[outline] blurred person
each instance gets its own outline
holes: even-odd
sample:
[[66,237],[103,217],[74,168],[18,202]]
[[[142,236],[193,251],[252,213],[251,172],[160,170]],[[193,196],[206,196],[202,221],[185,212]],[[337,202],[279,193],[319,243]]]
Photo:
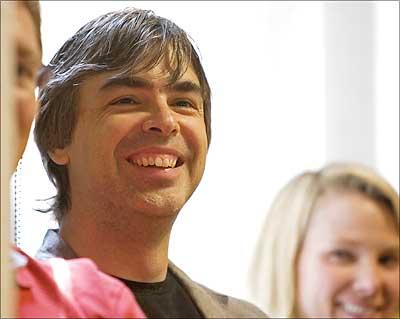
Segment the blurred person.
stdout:
[[157,16],[151,11],[129,8],[105,14],[86,24],[62,46],[50,62],[51,75],[48,84],[40,94],[40,107],[34,131],[36,141],[48,174],[57,191],[52,208],[61,229],[48,231],[37,257],[43,258],[58,256],[66,258],[84,256],[93,259],[101,270],[122,280],[134,293],[139,303],[149,317],[161,318],[244,317],[265,317],[260,310],[247,302],[217,293],[193,281],[168,259],[168,245],[173,224],[179,212],[199,184],[204,171],[207,152],[211,136],[211,111],[210,88],[198,55],[186,33],[171,21]]
[[271,316],[287,318],[393,318],[399,315],[399,196],[389,183],[371,169],[360,165],[347,163],[336,163],[325,167],[318,171],[308,171],[292,179],[279,193],[273,202],[268,214],[258,243],[252,273],[253,290],[260,306]]
[[17,138],[16,151],[14,159],[15,167],[22,156],[25,149],[33,119],[37,109],[37,104],[35,96],[35,91],[37,84],[37,75],[41,66],[42,48],[40,32],[40,15],[39,2],[29,1],[19,1],[15,3],[16,11],[16,24],[13,32],[13,36],[16,47],[16,65],[14,99],[16,118],[16,126]]
[[[119,281],[99,271],[92,261],[83,258],[67,261],[60,258],[55,258],[39,262],[31,258],[17,247],[13,247],[11,255],[16,273],[16,280],[18,291],[17,316],[23,318],[71,318],[144,318],[145,316],[136,302],[130,291]],[[12,36],[15,47],[16,69],[14,91],[14,102],[17,125],[17,141],[14,161],[15,165],[21,157],[25,147],[33,117],[37,109],[34,91],[37,84],[37,76],[41,63],[42,50],[40,32],[40,14],[39,1],[17,1],[15,5],[16,24]]]

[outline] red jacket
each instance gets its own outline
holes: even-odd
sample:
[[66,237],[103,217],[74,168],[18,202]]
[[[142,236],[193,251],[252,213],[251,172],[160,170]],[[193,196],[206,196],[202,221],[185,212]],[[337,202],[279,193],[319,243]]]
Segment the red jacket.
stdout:
[[19,292],[18,317],[23,318],[146,318],[129,289],[121,282],[99,271],[93,262],[85,258],[66,260],[59,258],[52,258],[46,261],[36,261],[18,249],[15,249],[18,259],[24,261],[16,268],[16,276]]

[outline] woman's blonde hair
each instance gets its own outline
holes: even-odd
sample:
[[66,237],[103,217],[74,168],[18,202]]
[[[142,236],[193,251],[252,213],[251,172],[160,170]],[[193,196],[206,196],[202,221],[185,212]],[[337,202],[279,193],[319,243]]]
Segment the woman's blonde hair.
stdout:
[[328,190],[347,191],[357,191],[382,204],[392,213],[398,229],[399,223],[399,196],[392,186],[373,170],[362,165],[349,163],[335,163],[316,171],[307,171],[292,179],[277,195],[269,211],[258,242],[251,272],[251,284],[254,295],[259,305],[270,316],[274,317],[291,318],[296,317],[296,261],[315,204],[318,198]]

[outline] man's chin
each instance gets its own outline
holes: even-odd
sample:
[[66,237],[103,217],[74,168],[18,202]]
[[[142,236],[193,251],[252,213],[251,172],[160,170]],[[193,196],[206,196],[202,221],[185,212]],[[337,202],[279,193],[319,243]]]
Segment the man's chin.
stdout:
[[184,204],[186,200],[180,200],[176,198],[173,194],[147,194],[143,196],[140,204],[137,201],[135,204],[137,211],[141,212],[141,214],[151,217],[166,217],[175,218]]

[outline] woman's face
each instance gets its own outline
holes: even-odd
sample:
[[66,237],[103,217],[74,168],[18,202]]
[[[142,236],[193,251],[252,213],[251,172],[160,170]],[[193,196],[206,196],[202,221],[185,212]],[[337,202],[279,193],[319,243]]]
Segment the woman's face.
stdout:
[[332,317],[347,318],[394,318],[399,312],[399,240],[398,225],[391,213],[385,207],[362,194],[355,192],[328,192],[318,200],[298,258],[297,269],[297,312],[302,317],[328,318]]

